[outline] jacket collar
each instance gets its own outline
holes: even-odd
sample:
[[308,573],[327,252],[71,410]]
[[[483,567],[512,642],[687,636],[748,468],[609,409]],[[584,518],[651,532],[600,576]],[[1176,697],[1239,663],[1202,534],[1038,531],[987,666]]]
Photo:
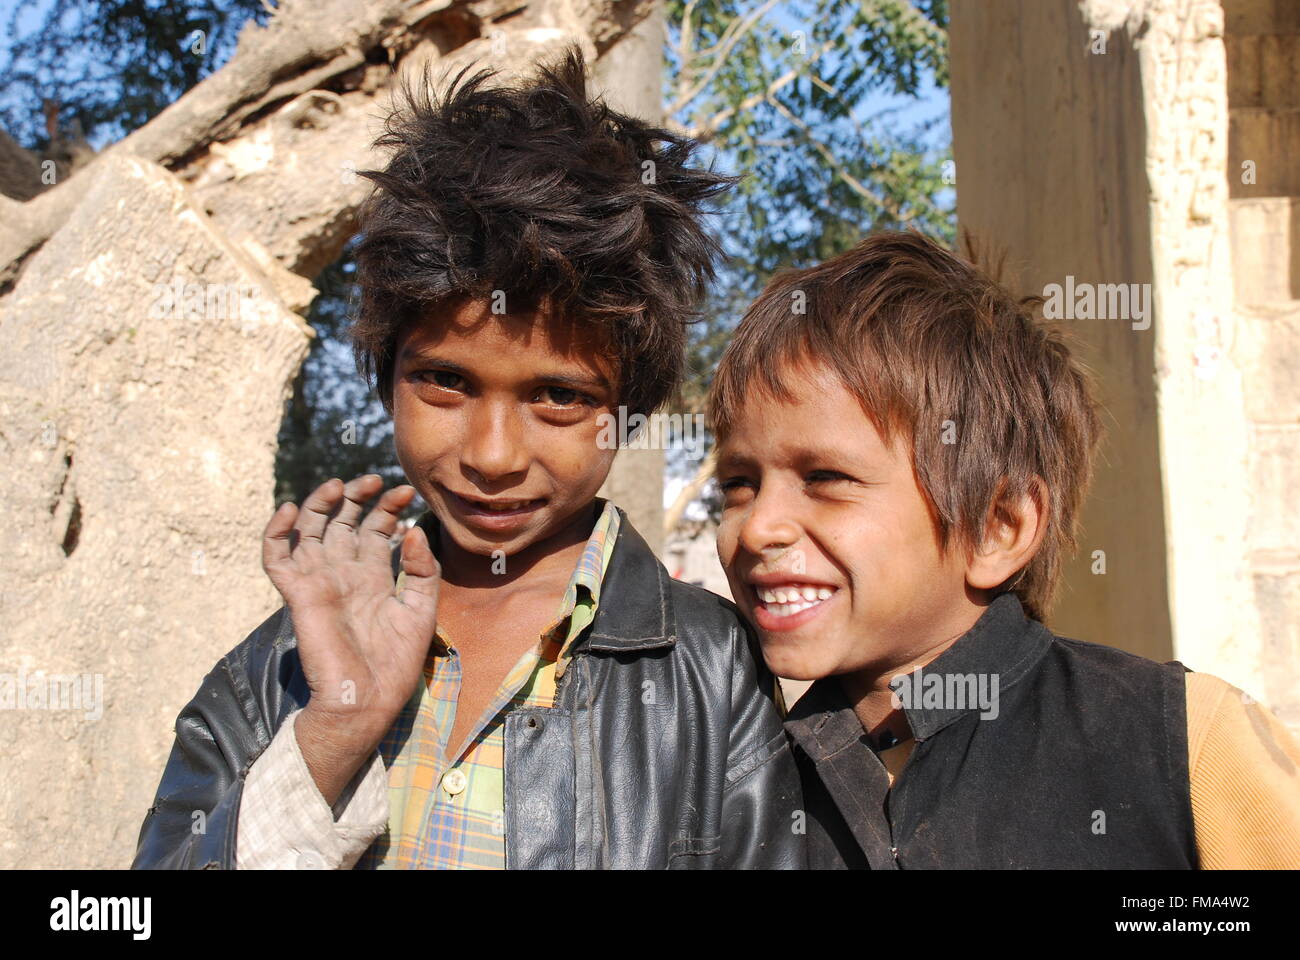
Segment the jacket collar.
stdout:
[[675,612],[670,592],[670,578],[666,569],[627,518],[624,510],[616,507],[620,520],[618,534],[602,588],[602,601],[598,606],[586,640],[577,644],[597,651],[617,653],[669,648],[675,645],[677,636]]
[[[925,677],[973,676],[978,684],[982,677],[990,691],[992,679],[996,677],[998,696],[1020,681],[1047,651],[1053,636],[1042,624],[1027,617],[1017,596],[1009,593],[996,597],[973,627],[944,652],[917,672],[901,675],[912,684],[912,690],[925,689]],[[791,710],[785,728],[814,757],[832,754],[863,735],[863,731],[835,676],[819,679]],[[910,728],[917,740],[925,740],[966,714],[980,711],[980,705],[968,702],[962,705],[932,703],[922,694],[908,699],[897,687]]]

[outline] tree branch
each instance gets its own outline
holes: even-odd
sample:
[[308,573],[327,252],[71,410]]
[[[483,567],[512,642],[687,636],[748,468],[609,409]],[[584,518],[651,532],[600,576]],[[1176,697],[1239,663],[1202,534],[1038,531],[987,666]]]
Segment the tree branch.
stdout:
[[773,98],[768,101],[791,123],[802,131],[807,141],[821,155],[823,159],[850,188],[863,197],[871,201],[897,221],[906,222],[910,217],[904,216],[892,202],[887,199],[875,195],[864,185],[850,174],[825,145],[814,136],[808,125],[798,118],[787,108],[777,100]]
[[814,66],[837,43],[834,39],[820,46],[815,54],[801,65],[786,72],[771,83],[766,89],[748,97],[739,104],[722,110],[703,125],[692,127],[685,131],[694,138],[706,141],[710,140],[733,115],[748,110],[769,99]]
[[[455,6],[475,18],[488,18],[500,12],[490,0],[284,0],[265,28],[250,24],[241,32],[235,54],[226,65],[199,83],[147,124],[106,149],[84,168],[89,170],[110,154],[123,154],[177,169],[201,157],[214,141],[231,139],[270,112],[366,66],[367,53],[379,46],[402,52],[414,47],[434,16]],[[0,295],[12,285],[27,258],[58,229],[78,204],[90,179],[82,171],[23,204],[24,217],[0,236]],[[650,3],[625,0],[596,0],[583,7],[583,21],[598,48],[632,27],[652,9]],[[528,14],[509,21],[530,49],[541,49],[528,36]],[[478,53],[481,40],[461,44],[452,54]],[[528,7],[528,0],[510,0],[509,8]]]
[[702,462],[693,478],[678,494],[669,508],[665,511],[663,529],[665,537],[671,535],[677,528],[686,509],[697,497],[715,471],[717,459],[716,447],[712,447]]
[[678,98],[682,96],[688,85],[689,72],[687,66],[693,58],[694,38],[694,29],[690,21],[698,0],[689,0],[683,11],[682,22],[677,48],[679,70],[678,79]]
[[[761,18],[777,4],[780,0],[769,0],[761,6],[742,19],[735,21],[729,25],[722,38],[710,50],[719,50],[712,57],[713,63],[705,72],[703,78],[696,83],[693,89],[679,96],[667,109],[667,113],[674,114],[683,109],[704,90],[721,69],[729,54],[741,37],[748,33]],[[684,63],[680,65],[684,73],[695,70]],[[707,51],[696,56],[701,59],[709,55]]]

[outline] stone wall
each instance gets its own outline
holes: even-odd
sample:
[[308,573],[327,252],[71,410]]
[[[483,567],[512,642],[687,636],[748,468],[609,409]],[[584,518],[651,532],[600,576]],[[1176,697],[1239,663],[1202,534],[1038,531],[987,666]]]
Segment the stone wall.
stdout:
[[1252,504],[1249,537],[1251,578],[1261,627],[1262,697],[1295,727],[1300,723],[1300,521],[1292,501],[1300,486],[1300,224],[1300,20],[1300,5],[1280,0],[1225,0],[1229,141],[1228,182],[1235,298],[1241,333],[1234,352],[1244,372]]

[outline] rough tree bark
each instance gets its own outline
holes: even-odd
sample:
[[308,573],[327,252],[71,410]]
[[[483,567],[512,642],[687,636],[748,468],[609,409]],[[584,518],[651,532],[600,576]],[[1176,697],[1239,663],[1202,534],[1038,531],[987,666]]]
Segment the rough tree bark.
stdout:
[[230,62],[143,128],[106,150],[73,176],[25,201],[0,196],[0,458],[0,492],[10,512],[0,570],[0,748],[12,763],[0,786],[0,867],[124,867],[171,741],[174,717],[212,664],[279,604],[260,568],[258,535],[273,507],[273,455],[283,405],[312,333],[301,318],[315,294],[309,279],[341,252],[368,184],[354,172],[383,162],[369,150],[397,72],[432,62],[438,73],[477,61],[521,73],[574,42],[596,63],[653,10],[655,0],[284,0],[266,28],[247,27]]

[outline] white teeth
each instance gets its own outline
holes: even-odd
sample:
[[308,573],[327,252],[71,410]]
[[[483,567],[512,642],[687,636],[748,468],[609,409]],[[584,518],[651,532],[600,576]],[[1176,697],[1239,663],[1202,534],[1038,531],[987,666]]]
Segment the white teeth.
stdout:
[[829,598],[834,591],[830,588],[807,586],[791,586],[789,587],[770,588],[760,587],[756,588],[760,598],[765,604],[779,604],[784,605],[799,604],[805,602],[815,602]]
[[787,617],[816,605],[816,603],[801,602],[793,603],[779,604],[772,608],[778,616]]
[[827,599],[833,594],[834,590],[826,587],[800,586],[792,585],[787,587],[771,588],[757,587],[756,591],[767,610],[777,616],[786,617],[810,608]]

